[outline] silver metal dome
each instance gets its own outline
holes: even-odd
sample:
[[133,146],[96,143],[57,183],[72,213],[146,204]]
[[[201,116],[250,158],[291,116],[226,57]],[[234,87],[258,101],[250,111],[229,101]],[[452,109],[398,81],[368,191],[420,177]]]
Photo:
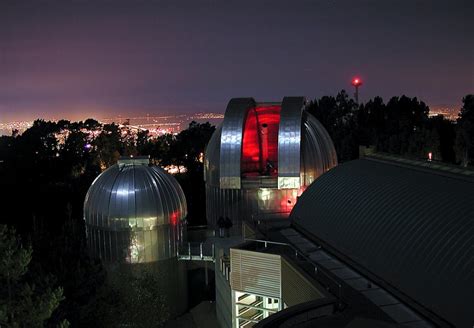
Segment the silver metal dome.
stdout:
[[180,224],[187,214],[187,208],[184,193],[176,180],[159,167],[149,165],[149,160],[144,158],[122,159],[98,176],[89,189],[84,204],[84,218],[86,223],[89,246],[92,252],[104,260],[110,262],[119,262],[138,263],[151,262],[176,256],[176,245],[180,238]]
[[[207,222],[215,227],[219,217],[229,217],[233,223],[235,232],[239,233],[242,220],[248,220],[287,217],[303,190],[322,174],[337,165],[337,156],[332,140],[320,122],[305,110],[305,99],[301,97],[285,97],[281,103],[258,103],[251,98],[232,99],[227,108],[222,125],[217,128],[210,140],[206,149],[205,160],[205,169]],[[256,123],[249,123],[252,119]]]

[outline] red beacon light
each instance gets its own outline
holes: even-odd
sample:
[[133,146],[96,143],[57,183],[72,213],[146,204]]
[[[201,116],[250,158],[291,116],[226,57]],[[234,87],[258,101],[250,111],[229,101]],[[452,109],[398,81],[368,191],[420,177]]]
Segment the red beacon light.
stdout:
[[356,87],[360,86],[361,84],[362,86],[362,80],[359,78],[354,78],[352,81],[352,85]]
[[358,99],[358,92],[359,86],[363,85],[362,84],[362,80],[360,78],[356,77],[354,77],[351,84],[355,87],[355,92],[354,97],[355,95],[355,101],[358,105],[359,102]]

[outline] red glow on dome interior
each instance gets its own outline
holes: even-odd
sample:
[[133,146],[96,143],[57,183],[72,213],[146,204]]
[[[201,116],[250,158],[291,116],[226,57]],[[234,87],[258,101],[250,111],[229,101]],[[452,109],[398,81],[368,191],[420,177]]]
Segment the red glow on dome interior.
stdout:
[[281,105],[270,105],[266,106],[258,106],[248,111],[244,127],[242,145],[242,152],[241,167],[243,176],[258,176],[265,175],[276,176],[278,163],[278,132],[280,120],[280,115]]

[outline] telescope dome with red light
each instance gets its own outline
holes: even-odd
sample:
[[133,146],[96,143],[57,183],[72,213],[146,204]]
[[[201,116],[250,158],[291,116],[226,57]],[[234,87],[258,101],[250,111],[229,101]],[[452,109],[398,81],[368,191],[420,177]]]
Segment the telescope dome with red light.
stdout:
[[222,124],[215,131],[206,149],[205,158],[205,170],[207,222],[211,227],[215,227],[220,217],[229,218],[233,224],[232,233],[240,233],[242,220],[252,221],[273,218],[287,218],[299,196],[309,184],[322,174],[337,165],[337,158],[333,143],[325,128],[306,109],[305,97],[286,97],[280,102],[258,102],[251,98],[233,98],[228,104]]

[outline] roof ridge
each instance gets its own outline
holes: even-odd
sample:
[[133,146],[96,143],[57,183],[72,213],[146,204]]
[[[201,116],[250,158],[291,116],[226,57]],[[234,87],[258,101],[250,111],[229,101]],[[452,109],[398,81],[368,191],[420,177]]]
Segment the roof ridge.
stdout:
[[383,163],[391,165],[410,169],[423,172],[430,174],[434,174],[450,178],[461,180],[472,183],[474,183],[474,170],[452,167],[444,163],[435,162],[435,163],[428,161],[413,160],[394,156],[378,154],[371,154],[360,158],[360,160],[365,160]]

